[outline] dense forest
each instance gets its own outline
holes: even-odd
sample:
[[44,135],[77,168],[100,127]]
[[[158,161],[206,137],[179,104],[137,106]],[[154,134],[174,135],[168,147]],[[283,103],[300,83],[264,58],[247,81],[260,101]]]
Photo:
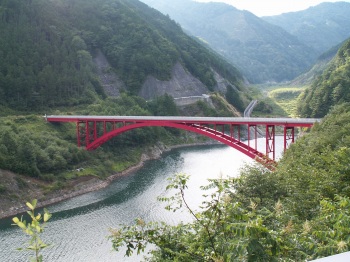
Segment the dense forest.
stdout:
[[298,112],[301,116],[308,117],[324,117],[333,106],[346,102],[350,102],[350,40],[347,40],[338,51],[336,56],[325,71],[312,84],[310,88],[306,89],[304,93],[301,95],[298,107]]
[[209,92],[216,84],[213,70],[219,73],[239,89],[242,88],[242,78],[235,68],[191,38],[186,35],[174,21],[136,0],[104,0],[90,1],[74,0],[50,1],[38,0],[26,1],[14,0],[8,1],[2,0],[0,4],[1,33],[0,46],[0,105],[23,110],[62,106],[73,106],[81,104],[90,104],[105,96],[104,91],[99,81],[92,58],[98,50],[102,50],[110,63],[114,72],[119,76],[125,85],[128,93],[136,95],[140,89],[147,76],[151,75],[161,80],[169,79],[172,68],[178,61],[207,87]]

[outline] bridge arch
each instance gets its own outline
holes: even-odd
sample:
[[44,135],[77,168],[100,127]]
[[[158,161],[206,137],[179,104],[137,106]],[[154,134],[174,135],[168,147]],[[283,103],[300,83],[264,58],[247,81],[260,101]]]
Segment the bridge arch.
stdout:
[[228,135],[223,132],[225,131],[219,131],[215,129],[204,126],[193,124],[189,125],[187,124],[183,124],[168,122],[161,123],[157,122],[150,123],[144,122],[139,123],[134,123],[122,126],[104,134],[85,146],[87,150],[94,150],[113,138],[114,137],[131,130],[146,127],[167,127],[180,129],[200,134],[220,142],[229,146],[256,160],[266,166],[275,166],[276,162],[272,159],[269,159],[266,155],[260,152],[255,148],[248,145],[239,139],[237,139],[232,135]]
[[153,123],[151,126],[147,123],[137,123],[128,125],[121,127],[109,132],[98,138],[91,143],[85,148],[88,150],[93,150],[97,148],[109,140],[116,136],[131,130],[140,128],[145,127],[153,126],[164,127],[168,127],[180,129],[197,133],[208,137],[230,146],[254,159],[258,156],[259,157],[264,157],[264,155],[256,150],[248,146],[243,142],[214,129],[206,127],[204,128],[199,125],[189,125],[174,123],[166,122],[168,123]]

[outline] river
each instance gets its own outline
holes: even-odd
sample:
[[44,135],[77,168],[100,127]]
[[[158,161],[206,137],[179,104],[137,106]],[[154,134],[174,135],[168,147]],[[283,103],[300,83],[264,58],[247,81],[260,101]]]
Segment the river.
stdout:
[[[130,258],[124,257],[125,250],[118,252],[112,250],[111,243],[107,238],[110,227],[116,227],[121,224],[132,224],[136,218],[141,218],[146,221],[164,221],[170,224],[175,224],[181,221],[189,222],[192,218],[185,210],[174,213],[164,210],[164,204],[157,201],[157,197],[169,194],[165,189],[168,183],[168,178],[180,172],[190,175],[189,186],[185,193],[186,199],[195,210],[204,199],[200,187],[208,184],[206,179],[224,176],[234,177],[239,175],[239,169],[253,160],[234,149],[223,145],[215,146],[201,146],[176,149],[164,154],[160,159],[147,162],[143,168],[128,176],[117,179],[109,186],[102,190],[82,195],[48,207],[48,211],[54,214],[42,236],[43,241],[53,245],[43,251],[44,261],[78,262],[99,261],[139,261],[143,258],[136,255]],[[0,262],[28,261],[33,252],[19,251],[15,250],[28,240],[18,227],[12,226],[10,219],[2,219],[0,223]],[[276,151],[280,154],[284,139],[276,136]],[[260,149],[265,139],[259,139]]]

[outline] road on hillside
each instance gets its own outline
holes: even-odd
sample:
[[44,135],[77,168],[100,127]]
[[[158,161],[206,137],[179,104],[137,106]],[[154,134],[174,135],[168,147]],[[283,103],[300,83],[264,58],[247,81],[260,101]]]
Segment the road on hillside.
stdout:
[[245,110],[244,113],[244,117],[250,117],[252,112],[258,101],[259,100],[252,100]]

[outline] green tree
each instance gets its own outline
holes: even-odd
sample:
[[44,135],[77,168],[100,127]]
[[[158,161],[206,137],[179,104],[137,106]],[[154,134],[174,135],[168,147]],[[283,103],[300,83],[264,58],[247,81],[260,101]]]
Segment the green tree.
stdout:
[[350,90],[349,88],[350,80],[349,76],[350,72],[350,40],[347,40],[339,50],[336,56],[332,61],[327,69],[312,83],[311,87],[307,88],[301,96],[298,105],[298,112],[301,116],[314,117],[323,117],[329,112],[332,107],[346,102],[350,102]]
[[36,148],[34,144],[29,138],[26,133],[22,136],[20,136],[19,141],[17,156],[17,167],[18,165],[17,172],[18,172],[22,174],[26,174],[34,177],[38,177],[40,174],[40,172],[36,165],[37,160],[36,159]]
[[176,105],[172,96],[167,94],[158,97],[149,103],[150,112],[151,111],[153,115],[158,116],[177,116],[179,113]]
[[254,207],[251,209],[245,209],[238,203],[232,203],[230,195],[232,194],[232,180],[228,179],[211,180],[211,184],[205,189],[215,189],[208,201],[203,202],[203,211],[199,213],[194,212],[187,204],[185,196],[185,192],[188,176],[180,174],[173,179],[166,189],[178,189],[178,193],[174,196],[169,198],[161,198],[162,201],[171,201],[167,209],[175,211],[184,206],[193,216],[194,222],[186,225],[180,224],[176,226],[154,223],[147,224],[139,218],[134,226],[124,226],[122,229],[112,230],[110,238],[112,241],[114,249],[118,250],[124,245],[126,245],[126,255],[130,256],[136,249],[138,253],[143,252],[148,243],[154,244],[159,248],[151,252],[155,261],[272,261],[278,252],[276,236],[264,226],[264,220],[261,215],[256,212]]
[[243,112],[245,108],[239,93],[235,88],[228,84],[226,94],[226,98],[229,103],[235,107],[240,111]]
[[[31,203],[27,202],[26,204],[29,209],[27,212],[31,219],[31,222],[27,222],[22,218],[14,217],[12,220],[15,224],[22,229],[25,234],[30,236],[30,239],[28,245],[25,249],[33,251],[35,253],[35,257],[29,260],[31,261],[40,262],[44,261],[43,260],[43,256],[39,253],[45,248],[49,246],[41,240],[40,236],[43,232],[47,222],[52,216],[45,208],[43,214],[38,213],[38,214],[35,213],[35,209],[37,204],[37,200],[33,200]],[[20,247],[19,250],[23,250]]]

